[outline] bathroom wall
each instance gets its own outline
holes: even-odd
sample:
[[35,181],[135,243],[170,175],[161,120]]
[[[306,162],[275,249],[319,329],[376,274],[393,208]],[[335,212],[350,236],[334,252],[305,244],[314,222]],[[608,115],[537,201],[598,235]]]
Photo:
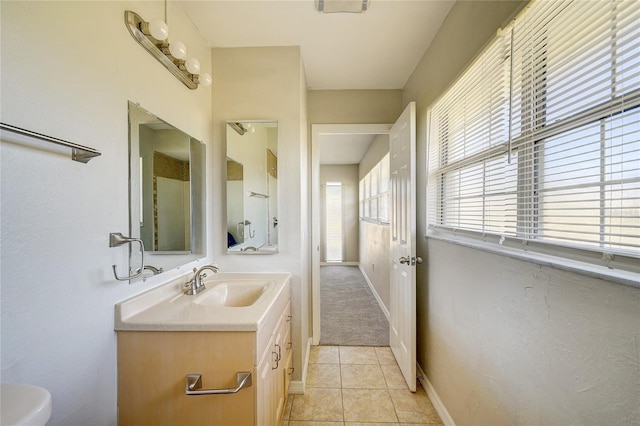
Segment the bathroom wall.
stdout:
[[[127,247],[108,248],[109,232],[128,232],[128,100],[132,101],[211,146],[211,88],[189,90],[132,39],[123,22],[124,11],[129,8],[147,19],[164,17],[163,1],[115,2],[2,1],[0,23],[1,121],[10,124],[96,148],[103,153],[86,164],[71,161],[68,150],[62,154],[45,143],[16,143],[13,136],[3,134],[0,146],[1,186],[1,381],[38,384],[52,391],[53,412],[50,425],[115,425],[117,421],[116,392],[116,343],[113,320],[115,303],[182,274],[207,260],[132,285],[114,280],[111,265],[116,264],[122,274],[129,263]],[[171,31],[186,43],[191,53],[200,59],[203,70],[211,70],[209,48],[177,4],[170,1],[168,13]],[[209,199],[219,199],[221,193],[209,191]]]
[[214,119],[213,123],[214,189],[224,201],[226,192],[225,165],[226,152],[225,147],[226,121],[263,120],[274,120],[278,122],[278,232],[279,254],[226,254],[226,207],[224,202],[213,203],[211,208],[214,224],[212,255],[223,271],[286,271],[292,273],[291,289],[293,322],[292,331],[294,346],[294,381],[300,382],[310,334],[309,288],[310,284],[308,264],[309,258],[307,195],[306,104],[306,86],[299,47],[266,47],[260,48],[213,48],[211,53],[214,80],[212,106]]
[[320,165],[320,178],[321,190],[320,194],[321,204],[321,217],[320,221],[321,239],[321,259],[325,259],[326,247],[326,216],[325,191],[327,182],[342,182],[342,188],[343,261],[347,262],[357,262],[359,258],[359,233],[358,228],[359,216],[358,189],[359,182],[357,165]]
[[418,361],[453,420],[457,425],[502,424],[640,424],[640,371],[638,345],[640,338],[640,289],[621,285],[449,243],[425,238],[426,115],[428,106],[465,67],[502,24],[523,5],[518,2],[478,2],[456,2],[403,91],[403,105],[414,100],[418,103],[417,120],[418,242],[417,253],[426,261],[417,267]]

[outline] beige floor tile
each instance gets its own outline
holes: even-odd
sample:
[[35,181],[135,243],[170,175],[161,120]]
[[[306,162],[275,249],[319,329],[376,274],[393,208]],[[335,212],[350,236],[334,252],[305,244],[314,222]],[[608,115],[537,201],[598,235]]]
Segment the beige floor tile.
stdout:
[[375,347],[376,354],[378,358],[380,364],[398,365],[395,359],[390,347]]
[[343,422],[342,391],[339,389],[307,388],[304,395],[295,395],[294,398],[290,416],[290,422],[295,421],[334,421]]
[[402,423],[433,424],[443,424],[431,402],[422,388],[418,387],[415,394],[407,390],[390,390],[389,392],[399,420]]
[[349,388],[372,389],[387,389],[386,382],[382,370],[379,365],[367,364],[341,364],[342,388],[345,389]]
[[381,367],[388,389],[408,389],[406,382],[402,373],[397,364],[392,365],[390,364],[384,364],[386,365],[381,365]]
[[340,348],[340,364],[378,364],[378,359],[374,347],[349,347],[345,346]]
[[398,420],[388,390],[374,390],[368,389],[364,390],[358,389],[343,389],[343,395],[344,413],[345,421],[356,422],[397,422]]
[[427,425],[432,426],[444,426],[444,423],[440,422],[436,423],[401,423],[398,425],[403,426],[423,426]]
[[340,362],[339,353],[339,347],[335,346],[312,346],[310,351],[309,360],[309,364],[322,363],[330,363],[337,364]]
[[341,373],[339,364],[309,364],[308,368],[306,386],[314,388],[341,388]]
[[291,421],[288,426],[342,426],[345,424],[342,422],[325,422],[305,421]]
[[388,423],[390,422],[380,423],[368,422],[364,423],[360,422],[345,422],[345,426],[396,426],[400,424],[398,423]]
[[294,396],[295,395],[289,394],[286,399],[285,404],[283,416],[283,421],[288,421],[290,417],[290,414]]

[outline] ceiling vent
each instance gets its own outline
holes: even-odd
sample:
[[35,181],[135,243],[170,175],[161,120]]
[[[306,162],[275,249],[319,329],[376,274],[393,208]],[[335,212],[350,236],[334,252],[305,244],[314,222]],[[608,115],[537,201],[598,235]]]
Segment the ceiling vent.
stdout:
[[367,10],[368,6],[369,0],[316,0],[316,7],[319,12],[328,13],[361,13]]

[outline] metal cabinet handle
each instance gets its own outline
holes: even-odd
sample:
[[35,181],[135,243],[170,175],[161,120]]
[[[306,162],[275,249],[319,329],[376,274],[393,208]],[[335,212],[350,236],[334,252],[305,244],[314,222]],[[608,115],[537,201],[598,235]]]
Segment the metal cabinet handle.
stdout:
[[279,364],[280,360],[278,356],[278,353],[272,351],[272,356],[275,355],[276,359],[275,358],[276,363],[275,368],[272,364],[272,370],[275,370],[279,368]]
[[282,345],[278,344],[273,345],[276,346],[278,350],[277,357],[277,358],[278,363],[281,359],[281,346]]
[[185,395],[199,395],[222,394],[233,394],[239,392],[242,388],[247,387],[252,385],[251,372],[237,372],[236,376],[237,384],[236,388],[220,389],[201,389],[202,385],[201,374],[190,374],[186,376],[187,383],[186,384]]

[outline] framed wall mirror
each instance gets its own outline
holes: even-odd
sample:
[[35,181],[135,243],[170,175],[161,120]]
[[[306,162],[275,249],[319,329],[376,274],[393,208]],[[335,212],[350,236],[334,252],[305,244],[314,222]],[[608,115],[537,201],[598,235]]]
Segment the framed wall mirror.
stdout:
[[[142,239],[145,249],[145,271],[141,279],[175,268],[205,256],[205,145],[199,141],[134,103],[129,102],[129,126],[130,236]],[[134,274],[141,263],[140,252],[133,249],[130,253],[130,272]]]
[[226,220],[227,238],[227,252],[237,254],[272,254],[278,252],[278,187],[277,183],[278,173],[277,147],[278,143],[278,126],[276,121],[229,121],[226,127],[227,159],[226,163],[227,173],[227,216]]

